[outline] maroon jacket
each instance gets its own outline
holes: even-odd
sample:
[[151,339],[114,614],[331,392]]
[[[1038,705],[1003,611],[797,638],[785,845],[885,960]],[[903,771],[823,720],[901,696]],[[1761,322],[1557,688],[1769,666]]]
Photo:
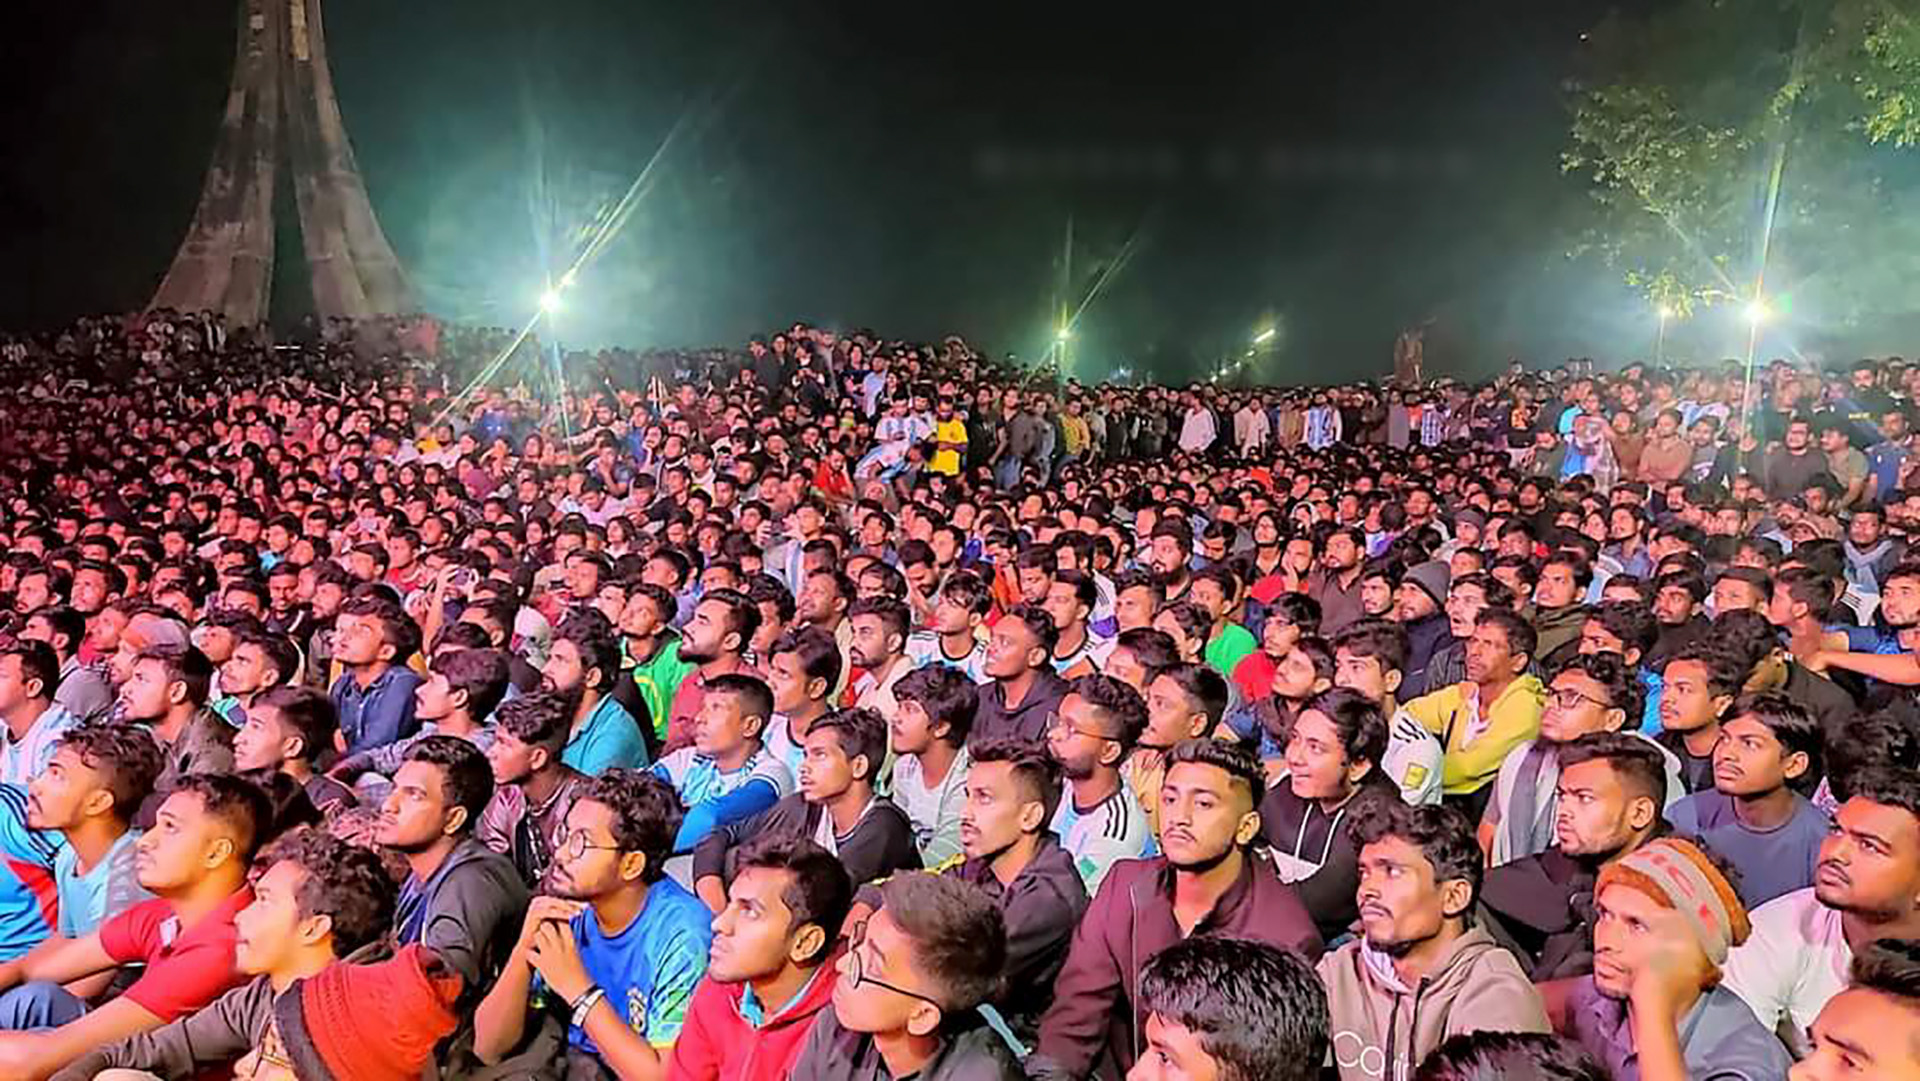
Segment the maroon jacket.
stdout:
[[[1056,982],[1053,1004],[1041,1021],[1037,1047],[1025,1066],[1035,1081],[1079,1081],[1100,1068],[1103,1075],[1122,1076],[1136,1061],[1143,1017],[1137,1015],[1137,980],[1146,960],[1183,937],[1173,914],[1173,870],[1164,857],[1116,862],[1075,931],[1065,964]],[[1249,850],[1245,872],[1193,931],[1262,941],[1296,952],[1312,963],[1325,946],[1312,918],[1291,886],[1281,881],[1265,848]]]

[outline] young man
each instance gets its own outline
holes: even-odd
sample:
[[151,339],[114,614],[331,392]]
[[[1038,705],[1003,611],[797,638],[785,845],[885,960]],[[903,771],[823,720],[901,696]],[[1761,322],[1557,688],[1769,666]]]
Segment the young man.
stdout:
[[1128,1074],[1129,1081],[1187,1081],[1209,1077],[1224,1081],[1315,1081],[1330,1048],[1327,993],[1306,961],[1262,942],[1201,936],[1180,941],[1152,956],[1141,975],[1141,998],[1145,1017],[1140,1035],[1147,1052]]
[[1467,682],[1444,688],[1407,703],[1400,711],[1439,739],[1444,748],[1442,794],[1476,818],[1492,795],[1492,784],[1506,756],[1516,747],[1537,735],[1546,694],[1540,679],[1526,672],[1537,647],[1532,626],[1513,612],[1490,608],[1480,614],[1467,650]]
[[[1343,1081],[1405,1075],[1450,1036],[1481,1030],[1547,1032],[1549,1028],[1540,997],[1510,954],[1470,920],[1482,879],[1483,855],[1475,843],[1471,821],[1453,807],[1411,807],[1386,800],[1364,806],[1353,825],[1354,839],[1359,848],[1357,901],[1363,935],[1320,960],[1317,970],[1326,985],[1336,1064]],[[1420,1016],[1402,1023],[1417,999]]]
[[1563,1029],[1618,1076],[1636,1076],[1646,1081],[1683,1081],[1695,1077],[1725,1078],[1729,1081],[1784,1081],[1791,1061],[1783,1045],[1719,979],[1730,949],[1746,940],[1750,930],[1748,915],[1724,874],[1706,853],[1689,841],[1665,837],[1602,869],[1597,882],[1594,973],[1574,984],[1559,1015]]
[[972,572],[960,571],[953,574],[941,587],[929,630],[915,632],[909,639],[905,654],[918,667],[940,665],[956,668],[977,684],[990,681],[985,665],[987,643],[980,637],[980,629],[992,607],[991,592],[985,581]]
[[421,679],[407,664],[422,644],[418,624],[397,604],[373,595],[355,596],[343,605],[332,630],[333,658],[346,669],[330,689],[340,722],[342,751],[352,754],[394,742],[417,731],[414,694]]
[[1084,1077],[1105,1054],[1123,1070],[1135,1062],[1139,968],[1128,959],[1149,957],[1204,925],[1209,932],[1256,939],[1315,958],[1323,945],[1310,915],[1264,854],[1249,847],[1259,834],[1258,798],[1266,787],[1263,772],[1252,750],[1208,739],[1193,739],[1174,746],[1161,794],[1160,857],[1119,863],[1109,874],[1077,930],[1027,1069],[1036,1080]]
[[843,1081],[850,1078],[967,1078],[982,1081],[1017,1081],[1024,1075],[1004,1040],[975,1010],[998,990],[1006,962],[1006,931],[1000,909],[976,887],[949,876],[912,872],[889,879],[881,888],[882,908],[856,928],[837,964],[838,976],[832,996],[833,1011],[819,1017],[789,1076],[795,1081]]
[[693,873],[696,893],[716,914],[727,906],[726,881],[730,853],[753,838],[777,834],[809,838],[840,859],[855,882],[862,883],[921,866],[910,820],[888,799],[875,793],[874,775],[884,759],[888,743],[887,722],[873,710],[851,709],[834,712],[814,723],[806,736],[798,789],[761,813],[719,826],[695,847]]
[[[44,1077],[97,1048],[154,1029],[199,1010],[240,982],[235,970],[235,915],[253,900],[247,885],[248,863],[270,829],[272,809],[264,792],[250,783],[229,775],[194,775],[182,779],[159,809],[157,826],[137,841],[139,882],[157,898],[130,907],[81,938],[51,940],[45,949],[0,967],[0,986],[11,989],[0,1000],[0,1016],[9,1032],[0,1035],[0,1073],[13,1077]],[[145,965],[144,974],[120,996],[92,1010],[64,985],[138,962]]]
[[419,943],[439,956],[463,980],[462,1007],[471,1008],[501,969],[529,895],[514,865],[474,837],[475,825],[493,793],[493,775],[483,752],[459,737],[435,735],[416,743],[395,775],[394,786],[384,802],[375,832],[376,842],[403,855],[410,869],[395,914],[394,937],[399,946]]
[[1139,732],[1121,766],[1121,778],[1147,816],[1149,852],[1158,830],[1159,795],[1170,749],[1181,741],[1206,735],[1219,728],[1228,704],[1229,689],[1226,680],[1210,666],[1195,662],[1176,662],[1158,670],[1149,681],[1143,696],[1146,708],[1146,727]]
[[[351,782],[370,772],[389,780],[413,744],[431,733],[461,737],[486,751],[494,738],[488,722],[508,691],[511,675],[506,653],[498,650],[441,646],[429,662],[427,679],[416,688],[415,717],[422,723],[418,733],[375,749],[347,756],[333,766],[332,775]],[[384,795],[385,783],[375,785],[374,791]]]
[[0,736],[0,783],[26,785],[46,767],[60,738],[80,721],[52,699],[59,683],[59,664],[53,649],[42,642],[22,639],[0,652]]
[[957,669],[936,664],[916,670],[901,680],[895,691],[900,706],[889,723],[890,746],[895,756],[889,792],[912,823],[923,866],[937,867],[961,852],[960,820],[971,761],[967,745],[978,697],[973,682]]
[[283,773],[301,784],[315,808],[325,813],[336,806],[353,807],[359,802],[353,790],[339,780],[315,770],[314,761],[331,751],[338,729],[332,700],[310,687],[281,685],[262,694],[253,701],[240,731],[234,735],[234,767],[240,771],[266,770]]
[[1810,1052],[1791,1069],[1791,1081],[1842,1081],[1847,1078],[1868,1077],[1905,1081],[1920,1077],[1920,947],[1910,941],[1880,940],[1864,948],[1852,961],[1848,989],[1831,998],[1812,1024],[1809,1035]]
[[1535,607],[1532,622],[1539,657],[1557,663],[1562,659],[1554,654],[1578,640],[1587,610],[1583,603],[1592,581],[1593,573],[1585,558],[1563,549],[1551,555],[1541,567],[1533,598]]
[[1806,709],[1775,691],[1741,697],[1731,708],[1714,751],[1714,788],[1689,795],[1670,808],[1667,817],[1678,834],[1700,839],[1738,871],[1737,888],[1743,904],[1753,907],[1812,884],[1820,850],[1830,830],[1829,817],[1806,798],[1822,776],[1823,740],[1818,726]]
[[673,594],[660,586],[643,583],[631,589],[619,622],[626,678],[631,681],[649,710],[653,746],[664,745],[667,738],[672,703],[680,685],[695,666],[680,657],[681,638],[672,623],[678,606]]
[[1479,895],[1489,930],[1527,964],[1536,982],[1588,974],[1592,966],[1591,906],[1580,899],[1590,897],[1598,871],[1667,832],[1660,810],[1667,797],[1667,763],[1658,748],[1636,735],[1595,731],[1562,745],[1557,752],[1553,848],[1491,868]]
[[563,761],[590,778],[609,768],[643,768],[648,762],[647,746],[639,724],[612,692],[619,673],[620,648],[610,623],[597,610],[583,609],[568,615],[557,629],[548,661],[542,673],[542,689],[563,692],[575,697],[577,702]]
[[802,628],[782,635],[771,644],[764,665],[767,686],[772,693],[772,714],[763,731],[762,741],[770,753],[797,776],[803,754],[804,737],[812,724],[830,711],[833,688],[839,682],[844,658],[831,635],[814,628]]
[[153,896],[138,883],[135,847],[141,835],[133,826],[134,815],[162,769],[161,750],[148,732],[135,726],[87,725],[70,730],[57,745],[46,769],[34,778],[28,789],[26,823],[31,829],[59,831],[67,842],[55,858],[54,874],[59,902],[55,934],[60,939],[80,939],[96,930],[104,921]]
[[678,659],[694,667],[680,681],[672,697],[666,731],[666,750],[676,750],[690,742],[692,720],[698,713],[708,682],[719,676],[747,671],[745,656],[762,621],[760,607],[745,594],[733,589],[714,589],[701,597],[681,633]]
[[874,710],[886,717],[893,717],[898,709],[897,686],[916,666],[903,655],[911,625],[911,614],[904,603],[890,597],[873,596],[858,598],[848,609],[851,634],[849,651],[851,662],[863,673],[848,690],[855,707]]
[[1246,628],[1233,620],[1234,615],[1244,604],[1244,590],[1238,575],[1227,565],[1215,564],[1195,573],[1187,598],[1208,613],[1213,618],[1203,649],[1204,660],[1225,677],[1230,677],[1242,659],[1259,649],[1259,643]]
[[1275,667],[1266,694],[1228,716],[1217,736],[1228,733],[1256,747],[1270,778],[1278,779],[1286,770],[1284,756],[1294,723],[1308,700],[1331,689],[1335,666],[1334,654],[1326,641],[1315,636],[1297,638]]
[[495,782],[495,791],[482,814],[475,834],[491,849],[511,859],[529,888],[538,888],[565,838],[565,817],[588,780],[560,758],[572,721],[571,699],[556,692],[536,692],[502,703],[495,714],[494,739],[485,751]]
[[1113,647],[1114,638],[1095,635],[1089,623],[1092,611],[1098,602],[1098,590],[1093,576],[1078,570],[1062,570],[1055,575],[1043,604],[1060,632],[1051,657],[1054,670],[1065,679],[1073,679],[1099,671]]
[[[1579,654],[1568,660],[1552,679],[1538,737],[1520,745],[1502,763],[1489,801],[1478,828],[1478,840],[1491,868],[1547,850],[1553,845],[1559,750],[1569,742],[1591,732],[1619,732],[1637,722],[1643,709],[1641,684],[1634,671],[1613,654]],[[1678,761],[1673,760],[1670,799],[1679,798]]]
[[191,646],[156,646],[137,653],[129,676],[119,691],[120,720],[146,725],[163,748],[166,763],[136,822],[148,825],[166,793],[184,777],[199,773],[224,773],[232,771],[234,730],[205,707],[214,672],[206,657]]
[[224,719],[236,727],[243,726],[247,710],[261,693],[290,683],[298,673],[300,658],[296,647],[290,639],[267,631],[262,627],[250,627],[239,632],[227,660],[219,666],[218,686],[230,706],[221,712]]
[[1662,671],[1662,691],[1659,708],[1661,729],[1655,740],[1680,760],[1680,780],[1687,793],[1710,790],[1714,787],[1714,749],[1720,740],[1721,718],[1731,706],[1748,676],[1746,659],[1722,643],[1701,642],[1685,648],[1667,660]]
[[1050,825],[1073,857],[1091,896],[1117,860],[1137,858],[1154,850],[1147,816],[1141,803],[1123,781],[1120,767],[1148,727],[1148,708],[1135,690],[1111,676],[1091,675],[1075,680],[1054,718],[1048,734],[1048,751],[1060,765],[1068,786],[1068,798],[1062,801]]
[[[267,853],[269,868],[254,886],[252,902],[234,916],[236,971],[250,979],[201,1010],[147,1033],[91,1051],[54,1076],[56,1081],[85,1081],[110,1070],[140,1071],[165,1079],[187,1079],[225,1067],[265,1044],[276,1023],[276,1001],[299,981],[311,979],[385,934],[391,925],[397,889],[375,853],[315,830],[304,831]],[[378,1007],[393,1010],[400,1004],[388,998]]]
[[[1844,975],[1853,957],[1877,939],[1920,941],[1920,784],[1907,769],[1869,768],[1840,780],[1845,797],[1835,818],[1834,829],[1822,847],[1813,887],[1777,898],[1753,912],[1754,934],[1747,944],[1734,950],[1726,965],[1726,985],[1751,1007],[1763,1026],[1802,1034],[1844,984]],[[1798,1055],[1809,1049],[1798,1036],[1790,1043]]]
[[664,1078],[693,994],[707,966],[712,912],[664,873],[680,814],[677,797],[665,781],[647,772],[613,769],[594,779],[567,815],[568,841],[548,883],[549,893],[534,899],[504,971],[487,992],[475,1015],[475,1053],[485,1064],[494,1065],[522,1047],[535,1011],[549,1011],[566,1019],[565,1075]]
[[653,772],[667,780],[687,808],[673,851],[688,852],[716,828],[757,815],[794,790],[794,779],[787,766],[762,745],[761,734],[773,710],[773,697],[766,683],[747,674],[716,677],[709,685],[694,725],[694,745],[671,753],[653,766]]
[[1403,801],[1413,807],[1440,801],[1445,750],[1441,742],[1414,717],[1400,713],[1395,700],[1403,678],[1408,646],[1404,628],[1393,622],[1381,620],[1359,620],[1352,624],[1331,642],[1334,655],[1333,687],[1357,692],[1377,704],[1390,719],[1388,751],[1380,764],[1384,775],[1399,788]]
[[669,1063],[669,1075],[689,1081],[782,1081],[790,1073],[817,1019],[829,1009],[838,974],[832,963],[853,896],[853,885],[840,861],[808,839],[766,836],[741,849],[724,908],[714,919],[706,976],[696,988]]
[[1038,605],[1022,604],[1006,612],[994,626],[988,643],[985,670],[993,681],[982,690],[973,728],[980,738],[1019,738],[1037,742],[1044,739],[1050,718],[1067,692],[1068,684],[1055,673],[1050,662],[1058,636],[1051,617]]

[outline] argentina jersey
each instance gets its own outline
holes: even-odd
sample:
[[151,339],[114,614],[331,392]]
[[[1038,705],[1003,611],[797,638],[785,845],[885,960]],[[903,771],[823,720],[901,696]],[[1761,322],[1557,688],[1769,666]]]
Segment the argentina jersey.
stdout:
[[1052,825],[1074,862],[1090,896],[1095,893],[1116,860],[1139,858],[1149,854],[1152,838],[1147,815],[1123,783],[1109,796],[1092,807],[1083,810],[1075,807],[1070,786],[1058,807]]
[[57,856],[65,846],[65,838],[57,832],[30,829],[27,824],[27,791],[23,786],[0,784],[0,864],[5,868],[0,874],[0,960],[11,960],[26,953],[52,933],[57,921],[57,889],[54,871]]

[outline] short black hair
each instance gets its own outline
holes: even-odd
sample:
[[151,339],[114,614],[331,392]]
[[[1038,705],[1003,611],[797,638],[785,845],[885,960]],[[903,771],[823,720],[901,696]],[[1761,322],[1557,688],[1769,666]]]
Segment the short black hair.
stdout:
[[707,591],[700,597],[699,604],[716,603],[725,608],[725,624],[722,634],[723,639],[727,634],[738,634],[741,645],[737,652],[745,650],[760,626],[762,619],[757,600],[748,594],[735,589],[720,588]]
[[467,712],[474,720],[483,722],[492,715],[504,699],[511,680],[511,671],[507,654],[501,650],[487,649],[455,649],[438,653],[429,664],[430,671],[445,677],[451,690],[467,692]]
[[1167,668],[1180,662],[1179,652],[1173,638],[1164,632],[1150,627],[1136,627],[1121,632],[1115,640],[1116,648],[1125,648],[1147,672],[1149,681]]
[[338,728],[336,707],[330,697],[310,687],[282,685],[264,692],[254,700],[254,708],[266,707],[278,710],[282,724],[302,740],[301,761],[310,763],[324,758],[333,751],[333,740]]
[[1018,621],[1033,635],[1039,648],[1051,655],[1058,641],[1058,629],[1044,608],[1035,604],[1020,604],[1004,612],[1003,619],[1010,618]]
[[1605,759],[1630,796],[1640,796],[1652,800],[1657,811],[1666,806],[1667,784],[1667,767],[1665,758],[1658,746],[1639,736],[1626,732],[1596,732],[1583,735],[1560,746],[1557,751],[1557,762],[1562,772],[1576,765],[1597,759]]
[[999,905],[978,886],[954,876],[915,871],[893,876],[881,886],[882,908],[910,940],[913,963],[930,985],[932,998],[949,1017],[1000,997],[1006,960],[1005,922]]
[[1238,742],[1227,742],[1207,737],[1185,739],[1173,746],[1167,756],[1167,766],[1169,773],[1173,766],[1181,764],[1200,764],[1220,769],[1247,788],[1250,801],[1257,807],[1266,790],[1266,780],[1264,770],[1254,750]]
[[296,863],[305,875],[295,894],[301,917],[326,916],[331,920],[334,955],[343,958],[388,933],[397,904],[397,886],[374,851],[338,838],[321,829],[304,829],[287,837],[272,853],[273,859]]
[[1610,1081],[1610,1073],[1575,1041],[1544,1033],[1477,1031],[1451,1036],[1425,1058],[1414,1075],[1414,1081],[1594,1081]]
[[1021,803],[1041,803],[1043,810],[1041,829],[1048,829],[1063,796],[1061,766],[1042,745],[1014,738],[980,739],[969,746],[969,754],[973,764],[1008,762],[1013,780],[1022,788]]
[[735,875],[751,867],[788,873],[790,881],[780,896],[792,915],[792,929],[812,923],[823,931],[824,939],[819,951],[806,962],[817,965],[833,952],[854,899],[854,885],[842,861],[811,840],[777,832],[748,841],[737,854]]
[[593,608],[580,608],[563,618],[555,632],[555,640],[565,640],[573,643],[581,658],[583,678],[587,672],[598,670],[601,680],[594,686],[603,693],[609,692],[620,676],[621,644],[613,625],[602,612]]
[[152,661],[162,666],[166,684],[178,682],[186,686],[186,700],[196,708],[205,705],[209,698],[216,670],[209,658],[199,649],[190,645],[161,644],[148,647],[137,654],[136,663]]
[[241,864],[249,863],[261,847],[270,839],[274,818],[274,809],[268,794],[258,785],[233,774],[196,773],[185,776],[176,781],[168,797],[185,793],[199,796],[204,814],[221,822],[230,830]]
[[732,695],[738,703],[744,717],[758,717],[764,722],[772,717],[773,710],[771,690],[766,682],[757,676],[740,672],[719,675],[707,680],[706,692],[708,696],[719,694]]
[[1749,715],[1766,727],[1781,745],[1783,758],[1801,752],[1808,758],[1807,768],[1796,777],[1788,778],[1786,786],[1804,795],[1812,795],[1824,773],[1824,736],[1818,720],[1807,708],[1780,691],[1741,695],[1727,712],[1728,721]]
[[1312,697],[1301,708],[1300,713],[1311,711],[1327,716],[1340,740],[1342,751],[1348,763],[1366,761],[1378,769],[1389,743],[1388,722],[1381,705],[1358,692],[1342,688],[1333,688]]
[[1093,672],[1073,680],[1067,692],[1082,699],[1102,713],[1114,734],[1111,738],[1121,746],[1123,752],[1131,752],[1146,729],[1148,722],[1147,707],[1140,693],[1130,685],[1114,677]]
[[[1436,885],[1455,879],[1467,881],[1473,898],[1478,898],[1485,868],[1485,857],[1478,845],[1473,824],[1459,809],[1444,805],[1410,806],[1395,800],[1376,800],[1364,804],[1348,826],[1356,850],[1389,837],[1398,838],[1417,848],[1433,868]],[[1464,910],[1448,915],[1463,916],[1473,908],[1471,899]]]
[[1920,777],[1909,771],[1882,767],[1869,767],[1857,771],[1849,780],[1850,798],[1902,809],[1920,819]]
[[463,808],[468,812],[460,828],[462,834],[470,833],[477,825],[481,814],[493,795],[495,784],[491,768],[484,753],[463,737],[443,734],[423,736],[408,749],[403,761],[425,763],[440,769],[446,805]]
[[1646,604],[1624,601],[1604,602],[1589,610],[1586,618],[1598,623],[1608,634],[1620,639],[1626,649],[1639,651],[1642,657],[1657,644],[1660,633],[1660,625],[1651,608]]
[[895,685],[894,693],[897,700],[917,702],[927,714],[932,725],[947,725],[946,733],[940,738],[956,748],[967,744],[978,705],[978,692],[973,681],[958,669],[942,664],[931,664],[910,672]]
[[643,880],[648,883],[657,882],[665,873],[665,862],[672,853],[673,844],[684,815],[678,795],[666,781],[649,771],[612,768],[591,779],[579,798],[604,805],[613,813],[612,836],[622,852],[643,854],[646,858]]
[[518,696],[501,704],[494,714],[494,726],[530,747],[545,747],[555,758],[561,753],[570,734],[575,705],[574,697],[558,691],[538,691]]
[[1312,967],[1293,953],[1263,942],[1205,934],[1175,942],[1150,958],[1138,977],[1143,1015],[1156,1015],[1193,1033],[1204,1052],[1214,1060],[1220,1081],[1312,1081],[1318,1076],[1329,1045],[1330,1020],[1326,991]]
[[797,658],[803,675],[808,681],[821,680],[826,684],[829,694],[837,683],[842,672],[844,660],[834,636],[817,627],[801,627],[781,633],[767,649],[768,659],[781,654],[792,654]]
[[822,731],[833,731],[841,751],[851,763],[853,759],[864,756],[867,761],[867,772],[859,779],[870,785],[879,784],[879,775],[889,746],[889,721],[876,710],[864,708],[847,708],[830,712],[814,722],[808,729],[808,735]]
[[60,661],[53,648],[44,642],[30,639],[17,639],[0,651],[0,657],[12,656],[18,659],[23,684],[37,679],[41,683],[40,699],[51,699],[58,689],[60,682]]
[[1920,1007],[1920,942],[1892,939],[1882,939],[1871,943],[1853,957],[1850,969],[1850,983],[1853,988],[1872,991],[1900,999],[1908,1007]]
[[1578,654],[1571,657],[1554,672],[1553,679],[1566,672],[1579,672],[1606,688],[1608,707],[1621,710],[1624,716],[1622,730],[1633,731],[1638,729],[1644,713],[1646,693],[1636,667],[1629,665],[1620,656],[1610,653]]
[[1516,655],[1525,655],[1531,658],[1535,656],[1538,639],[1537,632],[1533,625],[1513,610],[1489,607],[1482,610],[1476,619],[1476,627],[1486,625],[1499,627],[1506,636],[1510,652]]
[[1224,677],[1209,665],[1192,662],[1180,662],[1154,673],[1154,679],[1165,678],[1170,680],[1195,704],[1206,713],[1209,726],[1216,726],[1221,720],[1230,697],[1230,689]]
[[96,722],[75,727],[62,734],[56,746],[70,749],[86,767],[98,773],[113,799],[115,816],[123,821],[132,821],[142,802],[152,791],[165,766],[163,751],[149,729],[144,726]]
[[1383,673],[1393,671],[1405,672],[1410,651],[1409,636],[1403,624],[1383,619],[1363,619],[1348,626],[1332,638],[1331,647],[1336,656],[1343,649],[1355,657],[1375,659]]

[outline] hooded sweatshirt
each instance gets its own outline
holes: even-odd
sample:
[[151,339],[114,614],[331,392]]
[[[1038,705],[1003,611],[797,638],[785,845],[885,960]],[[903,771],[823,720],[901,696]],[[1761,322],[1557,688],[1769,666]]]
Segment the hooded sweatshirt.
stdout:
[[1539,995],[1513,958],[1483,930],[1476,927],[1464,933],[1414,987],[1404,985],[1388,957],[1370,948],[1361,937],[1321,959],[1317,967],[1328,994],[1332,1056],[1342,1081],[1405,1081],[1429,1052],[1453,1035],[1479,1031],[1548,1033],[1550,1029]]
[[1379,770],[1370,771],[1347,802],[1329,814],[1317,800],[1301,798],[1285,780],[1268,790],[1259,808],[1263,839],[1270,848],[1282,878],[1293,884],[1323,938],[1330,941],[1345,933],[1357,918],[1358,852],[1346,823],[1353,813],[1371,800],[1400,800],[1400,791]]
[[466,1017],[495,981],[518,936],[529,898],[529,891],[512,861],[488,848],[471,834],[460,841],[425,883],[410,875],[399,896],[394,924],[394,941],[403,946],[417,942],[436,952],[463,981],[460,1012]]
[[820,1013],[829,1011],[836,978],[837,954],[818,966],[794,1001],[785,1004],[745,1003],[748,983],[724,984],[704,977],[694,992],[683,1027],[673,1046],[668,1075],[687,1081],[776,1081],[789,1075]]

